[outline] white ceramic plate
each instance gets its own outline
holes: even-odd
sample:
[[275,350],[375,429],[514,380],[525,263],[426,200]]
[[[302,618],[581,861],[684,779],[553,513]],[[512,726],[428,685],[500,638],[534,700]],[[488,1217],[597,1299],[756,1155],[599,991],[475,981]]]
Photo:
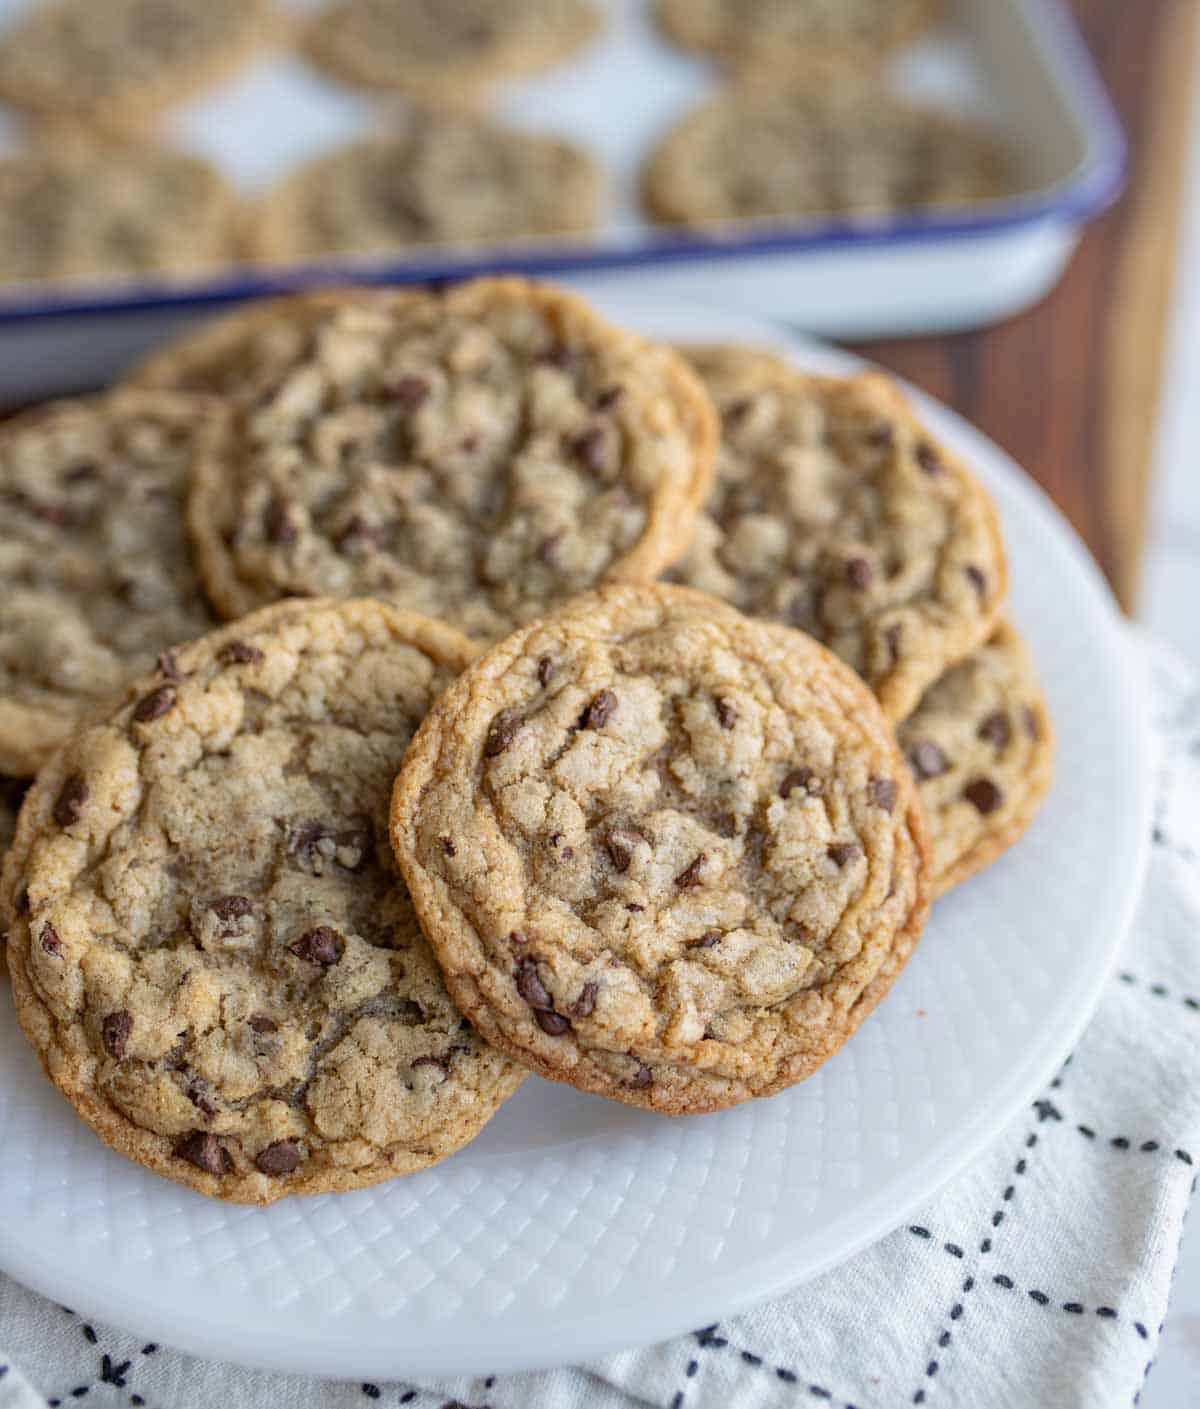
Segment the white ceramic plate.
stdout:
[[[1078,1038],[1121,943],[1139,887],[1148,816],[1140,688],[1112,602],[1096,569],[1053,509],[1001,452],[944,410],[927,403],[930,419],[990,485],[1003,513],[1012,558],[1013,616],[1030,640],[1060,728],[1059,782],[1028,837],[994,867],[939,904],[917,953],[883,1007],[819,1074],[791,1091],[716,1115],[670,1120],[531,1078],[473,1145],[431,1171],[357,1193],[289,1200],[265,1210],[218,1204],[154,1176],[105,1149],[45,1081],[4,1006],[0,1029],[0,1266],[20,1280],[81,1312],[200,1355],[354,1379],[497,1371],[573,1361],[694,1328],[828,1269],[892,1229],[970,1159],[1033,1096]],[[609,310],[659,336],[776,340],[779,334],[739,319],[628,300]],[[795,357],[818,368],[846,368],[849,358],[797,341]]]

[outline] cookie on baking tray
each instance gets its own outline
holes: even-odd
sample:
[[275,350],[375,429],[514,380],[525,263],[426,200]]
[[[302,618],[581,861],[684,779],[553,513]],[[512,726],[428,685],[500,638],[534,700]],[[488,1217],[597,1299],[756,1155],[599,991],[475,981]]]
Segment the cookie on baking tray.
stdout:
[[563,61],[589,42],[600,29],[600,14],[590,0],[523,0],[519,3],[496,4],[494,0],[340,0],[317,15],[306,33],[305,46],[309,58],[331,77],[370,91],[399,92],[421,100],[454,105],[474,105],[492,84],[534,73]]
[[266,261],[312,260],[331,254],[384,254],[433,243],[444,245],[504,243],[591,232],[598,222],[603,184],[600,168],[584,150],[562,138],[517,130],[474,115],[414,111],[397,116],[386,133],[363,139],[322,156],[289,175],[262,200],[250,226],[249,242],[251,255]]
[[238,203],[223,177],[205,160],[168,147],[141,141],[102,141],[60,135],[53,142],[43,139],[25,151],[0,158],[0,284],[66,281],[101,281],[145,275],[185,276],[230,263],[234,255]]
[[163,110],[227,76],[276,34],[278,19],[271,0],[54,0],[35,6],[0,37],[0,99],[35,118],[50,122],[121,131],[143,127]]
[[993,137],[969,121],[862,85],[847,87],[754,82],[734,85],[682,118],[662,137],[642,172],[642,194],[651,217],[664,224],[697,227],[735,222],[783,222],[832,218],[871,218],[900,212],[967,206],[998,196],[1013,184],[1007,158]]

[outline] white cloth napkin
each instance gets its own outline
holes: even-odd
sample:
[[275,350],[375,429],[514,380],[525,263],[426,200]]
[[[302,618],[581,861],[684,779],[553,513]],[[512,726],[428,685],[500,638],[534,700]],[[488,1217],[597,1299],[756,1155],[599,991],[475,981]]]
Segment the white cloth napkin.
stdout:
[[843,1267],[779,1300],[655,1347],[616,1354],[587,1366],[529,1375],[404,1384],[327,1383],[198,1361],[79,1317],[0,1277],[0,1409],[42,1409],[75,1404],[180,1409],[270,1405],[275,1409],[368,1409],[371,1405],[503,1409],[787,1409],[809,1404],[861,1409],[920,1404],[958,1409],[1011,1409],[1015,1406],[1096,1409],[1132,1404],[1152,1364],[1200,1151],[1200,674],[1161,647],[1148,652],[1158,761],[1151,864],[1143,899],[1118,973],[1074,1057],[978,1164],[905,1226]]

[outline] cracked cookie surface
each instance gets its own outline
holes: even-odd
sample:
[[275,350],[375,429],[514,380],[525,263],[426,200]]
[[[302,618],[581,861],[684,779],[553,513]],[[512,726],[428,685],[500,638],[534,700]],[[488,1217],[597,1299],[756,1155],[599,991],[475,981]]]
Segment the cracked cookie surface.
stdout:
[[804,373],[771,352],[737,345],[683,348],[713,399],[723,423],[716,482],[689,551],[669,577],[727,600],[747,614],[795,626],[815,636],[865,677],[893,721],[908,715],[933,679],[988,638],[1006,593],[1006,563],[997,517],[987,494],[954,455],[924,429],[894,385],[880,373],[840,379]]
[[391,783],[407,743],[432,700],[473,654],[470,643],[446,627],[371,601],[283,603],[178,650],[170,672],[137,681],[107,718],[89,724],[51,761],[35,783],[3,875],[17,1016],[51,1078],[98,1134],[127,1157],[212,1196],[262,1204],[288,1194],[355,1188],[428,1166],[470,1140],[518,1084],[522,1073],[477,1038],[450,1002],[388,849],[387,814]]
[[925,693],[914,713],[897,727],[898,738],[915,777],[928,822],[933,853],[935,895],[943,894],[996,859],[1024,834],[1053,781],[1054,741],[1050,715],[1027,648],[1011,624],[1003,622],[984,646],[943,675]]
[[862,681],[818,644],[787,628],[749,620],[718,601],[680,588],[616,586],[596,592],[506,639],[471,666],[432,710],[405,759],[391,802],[392,843],[453,997],[483,1035],[543,1075],[620,1100],[674,1113],[715,1109],[783,1088],[809,1074],[845,1041],[887,989],[915,945],[928,911],[928,858],[923,815],[890,729]]
[[774,222],[852,214],[873,214],[968,205],[997,196],[1011,184],[1007,161],[997,142],[969,122],[874,91],[757,83],[735,86],[681,119],[662,139],[643,169],[642,194],[651,215],[661,223],[690,226],[737,221]]
[[238,314],[155,358],[136,375],[138,383],[232,394],[240,403],[233,434],[195,468],[188,521],[205,587],[230,619],[286,595],[372,595],[447,621],[474,637],[492,639],[604,580],[650,580],[685,550],[711,482],[717,430],[711,405],[693,374],[676,353],[609,325],[574,295],[521,280],[485,279],[434,291],[311,294]]
[[858,67],[876,61],[922,34],[936,22],[942,8],[941,0],[656,0],[656,19],[672,42],[740,69],[794,72],[850,64]]
[[34,7],[0,39],[0,98],[39,118],[123,130],[143,125],[161,110],[226,75],[273,33],[271,0],[57,0]]
[[98,279],[153,273],[181,275],[228,263],[232,259],[235,233],[235,198],[218,171],[198,157],[162,146],[138,142],[93,142],[61,137],[0,160],[0,283]]
[[309,59],[336,79],[365,89],[402,92],[426,101],[474,104],[492,83],[532,73],[562,61],[592,39],[600,27],[600,12],[587,0],[521,0],[520,4],[495,5],[495,0],[341,0],[320,13],[306,32],[305,46]]
[[290,176],[263,200],[251,226],[251,252],[260,259],[279,261],[309,259],[332,253],[381,254],[429,243],[468,245],[517,241],[591,231],[598,221],[602,189],[601,171],[583,149],[558,137],[522,131],[470,115],[415,112],[399,116],[388,133],[365,139],[318,158]]
[[207,631],[214,623],[192,563],[183,524],[188,467],[201,439],[218,429],[223,410],[216,403],[159,393],[120,391],[95,398],[50,403],[0,427],[0,769],[31,775],[85,714],[116,692],[131,676],[151,668],[158,653]]

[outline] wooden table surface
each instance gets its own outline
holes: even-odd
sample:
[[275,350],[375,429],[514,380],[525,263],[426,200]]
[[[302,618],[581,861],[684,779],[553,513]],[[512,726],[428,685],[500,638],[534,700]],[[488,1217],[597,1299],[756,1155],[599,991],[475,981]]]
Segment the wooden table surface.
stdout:
[[1073,0],[1073,6],[1126,127],[1131,147],[1131,180],[1121,201],[1089,229],[1063,281],[1042,305],[996,328],[961,335],[856,345],[856,350],[903,375],[957,409],[1004,447],[1042,484],[1071,520],[1103,567],[1126,611],[1136,604],[1160,381],[1165,348],[1188,133],[1198,0]]

